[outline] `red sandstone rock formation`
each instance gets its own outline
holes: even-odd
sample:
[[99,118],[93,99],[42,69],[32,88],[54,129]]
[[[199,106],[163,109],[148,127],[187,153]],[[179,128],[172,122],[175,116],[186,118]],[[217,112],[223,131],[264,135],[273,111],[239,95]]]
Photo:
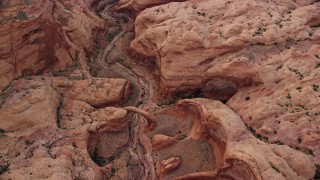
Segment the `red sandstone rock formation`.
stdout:
[[117,4],[117,9],[130,9],[136,12],[140,12],[145,9],[148,8],[159,5],[164,4],[171,2],[183,1],[185,0],[120,0]]
[[176,179],[204,178],[231,178],[236,177],[246,179],[310,179],[314,177],[315,167],[312,162],[310,156],[298,151],[294,150],[287,146],[270,144],[265,143],[255,138],[250,132],[244,124],[241,118],[228,107],[220,102],[203,99],[195,99],[191,100],[183,100],[178,103],[198,115],[194,127],[187,137],[194,138],[206,138],[213,146],[217,158],[216,163],[216,171],[193,173]]
[[171,3],[146,9],[140,13],[135,22],[136,38],[130,45],[135,50],[148,56],[156,56],[161,75],[161,86],[164,93],[181,95],[186,93],[201,91],[204,96],[222,100],[227,100],[232,97],[228,103],[258,135],[272,143],[285,144],[311,155],[315,163],[319,165],[319,130],[318,87],[320,83],[318,79],[319,49],[319,23],[320,7],[319,2],[311,1],[256,1],[252,0],[244,1],[208,1],[202,0]]
[[28,75],[40,73],[54,69],[62,69],[69,65],[76,63],[84,65],[84,59],[87,53],[93,51],[95,46],[94,41],[95,35],[99,29],[103,28],[103,21],[96,16],[93,12],[89,10],[85,3],[81,0],[66,1],[58,0],[54,1],[44,0],[35,1],[9,0],[1,1],[0,8],[1,23],[0,28],[0,69],[0,91],[4,88],[15,78],[22,75]]
[[[270,0],[216,0],[119,0],[73,0],[69,1],[57,0],[5,0],[0,2],[0,132],[0,179],[197,179],[319,179],[319,170],[320,140],[319,102],[320,32],[320,4],[315,0]],[[107,24],[106,34],[99,36],[99,41],[95,42],[97,32],[103,28],[105,20]],[[128,52],[133,30],[131,18],[135,20],[135,38],[131,43],[132,53]],[[156,56],[156,62],[144,62],[152,59]],[[159,78],[155,67],[159,68]],[[226,100],[225,104],[216,100]],[[131,17],[127,14],[133,14],[138,17]],[[87,66],[91,66],[89,75]],[[207,97],[191,99],[200,96]]]
[[319,5],[310,1],[303,2],[281,1],[257,1],[253,0],[237,1],[217,1],[204,0],[198,1],[175,2],[153,7],[142,11],[136,19],[135,24],[136,36],[131,45],[133,49],[148,56],[156,56],[161,75],[161,82],[163,93],[174,94],[186,91],[193,91],[200,89],[206,94],[217,99],[227,99],[236,93],[238,88],[254,85],[263,81],[260,73],[265,65],[264,61],[277,52],[271,49],[277,49],[281,46],[288,48],[293,47],[294,42],[302,42],[317,43],[319,36],[317,25],[319,16]]

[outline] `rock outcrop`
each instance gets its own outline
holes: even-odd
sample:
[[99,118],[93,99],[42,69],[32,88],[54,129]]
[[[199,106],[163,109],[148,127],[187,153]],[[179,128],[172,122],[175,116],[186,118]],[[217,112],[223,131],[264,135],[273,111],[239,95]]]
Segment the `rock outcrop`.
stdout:
[[163,92],[169,96],[197,93],[203,96],[221,100],[230,100],[227,104],[238,113],[257,136],[266,140],[270,143],[285,144],[313,156],[313,161],[319,165],[319,147],[320,141],[319,130],[318,88],[319,84],[318,71],[320,60],[319,50],[320,30],[320,3],[315,1],[257,1],[253,0],[239,1],[202,1],[174,2],[146,9],[140,13],[136,19],[136,37],[130,46],[137,51],[148,56],[156,56],[161,75],[160,79]]
[[[123,104],[128,97],[130,90],[130,83],[124,79],[116,78],[111,79],[105,78],[95,78],[88,80],[68,80],[67,78],[59,77],[49,77],[45,76],[39,77],[35,76],[25,79],[15,80],[11,86],[5,91],[1,99],[0,116],[0,129],[1,129],[7,132],[14,132],[19,131],[24,132],[28,132],[27,128],[30,128],[34,130],[50,126],[51,127],[56,127],[56,121],[60,121],[61,117],[57,117],[57,109],[59,108],[65,116],[78,121],[85,119],[82,112],[92,112],[95,110],[94,106],[117,105]],[[65,97],[64,101],[59,103],[60,96],[57,92],[63,93]],[[92,123],[92,120],[88,121]]]
[[[93,107],[88,103],[97,102],[104,104],[114,105],[125,102],[123,91],[128,84],[126,80],[120,79],[95,78],[86,80],[70,80],[64,77],[38,76],[32,76],[25,79],[21,79],[13,81],[12,85],[8,87],[1,98],[0,115],[0,156],[1,172],[0,179],[76,179],[80,178],[85,179],[102,179],[109,178],[114,176],[114,168],[108,168],[114,162],[108,160],[109,164],[100,164],[106,161],[101,158],[111,158],[109,157],[100,157],[100,154],[105,155],[110,155],[110,153],[117,153],[118,149],[130,142],[129,131],[129,111],[139,113],[154,122],[153,116],[146,112],[134,107],[127,107],[128,110],[114,107],[106,107],[98,109]],[[125,154],[123,159],[113,165],[114,167],[129,168],[121,162],[129,161],[129,154]],[[111,139],[118,141],[119,143],[111,143],[113,148],[114,152],[110,151],[110,146],[106,146],[105,142]],[[116,175],[121,179],[129,175],[120,173]],[[103,88],[98,91],[93,87]],[[77,98],[81,94],[87,94],[80,97],[85,98]]]
[[296,42],[301,41],[315,43],[319,36],[319,31],[317,27],[319,22],[319,4],[311,1],[257,1],[253,0],[237,1],[217,1],[203,0],[198,1],[174,2],[146,9],[139,14],[135,22],[136,38],[130,45],[134,50],[148,56],[156,56],[161,75],[161,83],[163,92],[170,95],[193,91],[200,89],[210,97],[218,99],[227,99],[236,93],[239,88],[262,83],[260,72],[265,59],[272,56],[273,51],[266,55],[265,50],[274,48],[278,50],[281,45],[289,48]]
[[164,4],[171,2],[183,1],[185,0],[120,0],[117,4],[116,10],[117,9],[130,9],[131,11],[139,13],[145,9],[148,8],[159,5]]
[[244,124],[241,118],[228,107],[220,102],[204,99],[195,99],[191,100],[181,100],[178,105],[185,107],[187,111],[194,113],[198,116],[193,124],[192,129],[187,138],[204,138],[212,144],[217,159],[215,167],[217,171],[205,172],[196,172],[175,179],[191,179],[230,178],[235,177],[245,179],[311,179],[314,177],[315,167],[310,157],[301,152],[294,150],[287,146],[283,145],[276,145],[264,143],[253,136]]
[[289,145],[293,148],[300,150],[308,154],[312,155],[316,164],[320,164],[320,118],[319,120],[320,110],[319,106],[320,98],[320,94],[318,88],[320,84],[319,77],[319,71],[320,59],[316,57],[319,53],[320,45],[309,42],[298,43],[285,51],[266,59],[266,63],[259,73],[263,80],[263,84],[258,86],[241,89],[237,94],[228,101],[228,105],[234,109],[243,119],[248,126],[252,127],[256,134],[266,138],[269,142]]
[[15,78],[22,75],[28,75],[42,73],[54,69],[62,69],[71,64],[84,65],[84,61],[88,52],[93,52],[95,46],[94,42],[95,36],[99,29],[103,29],[103,21],[96,16],[87,6],[82,0],[75,0],[69,1],[57,0],[53,1],[47,0],[34,1],[12,0],[1,1],[0,8],[0,23],[0,39],[1,43],[0,48],[0,90],[2,90]]
[[[0,6],[0,179],[50,179],[54,180],[69,179],[158,179],[162,180],[213,179],[282,179],[307,180],[320,178],[320,108],[319,70],[320,66],[320,3],[316,0],[214,0],[69,0],[2,0]],[[96,35],[103,28],[104,33],[97,39]]]
[[120,104],[124,102],[128,97],[130,89],[130,84],[127,80],[118,78],[92,78],[94,79],[82,80],[74,81],[71,87],[67,90],[65,95],[69,98],[86,102],[92,106],[96,107],[100,107],[104,105],[116,104]]
[[0,128],[2,131],[10,133],[14,136],[22,136],[29,135],[36,131],[40,129],[49,127],[53,128],[57,127],[56,124],[56,113],[58,106],[59,102],[59,98],[57,92],[52,88],[48,82],[40,80],[25,80],[23,79],[21,80],[14,81],[13,85],[8,89],[4,97],[8,97],[1,102],[0,111]]
[[[9,170],[0,176],[1,179],[20,179],[24,180],[31,179],[50,179],[54,180],[63,179],[77,179],[81,178],[86,179],[102,179],[106,176],[103,173],[103,169],[99,168],[92,159],[91,159],[87,150],[88,140],[89,135],[85,127],[81,127],[71,131],[65,131],[53,128],[42,129],[28,136],[16,140],[2,150],[6,149],[9,151],[2,157],[1,161],[6,160],[9,166]],[[3,165],[6,164],[2,162]]]

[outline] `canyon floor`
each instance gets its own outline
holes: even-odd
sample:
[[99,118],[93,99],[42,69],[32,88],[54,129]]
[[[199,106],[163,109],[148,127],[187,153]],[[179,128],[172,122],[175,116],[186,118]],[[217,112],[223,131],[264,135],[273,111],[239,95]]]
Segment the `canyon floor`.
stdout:
[[60,179],[91,180],[118,179],[143,180],[208,180],[212,179],[223,180],[271,180],[276,179],[299,180],[320,179],[320,70],[320,2],[316,0],[104,0],[2,0],[0,7],[0,180]]

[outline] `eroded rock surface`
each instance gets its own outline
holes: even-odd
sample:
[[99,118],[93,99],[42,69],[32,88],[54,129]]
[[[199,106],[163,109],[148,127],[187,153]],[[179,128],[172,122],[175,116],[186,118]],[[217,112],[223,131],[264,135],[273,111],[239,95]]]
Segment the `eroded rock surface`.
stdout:
[[194,91],[199,89],[217,99],[227,99],[236,93],[239,88],[256,84],[262,83],[260,71],[266,57],[272,56],[273,50],[268,54],[264,51],[274,48],[278,49],[278,45],[285,45],[290,48],[290,42],[304,41],[311,43],[316,43],[319,36],[319,31],[317,27],[319,15],[319,4],[312,1],[273,1],[256,1],[252,0],[238,1],[217,1],[204,0],[198,1],[174,2],[159,6],[149,8],[140,13],[135,22],[136,38],[130,45],[135,50],[148,56],[156,56],[161,75],[161,83],[163,92],[169,94],[188,91]]
[[[320,66],[319,42],[320,4],[314,0],[278,0],[234,0],[230,1],[194,0],[73,0],[69,1],[55,0],[10,0],[0,1],[0,58],[0,125],[0,179],[112,179],[266,179],[320,179],[319,153],[320,111],[318,107],[319,89],[318,70]],[[105,28],[96,41],[96,34],[104,27]]]
[[198,172],[179,177],[176,179],[201,178],[232,178],[236,177],[246,179],[310,179],[314,177],[315,167],[310,156],[284,145],[267,144],[255,138],[243,123],[241,118],[228,107],[220,102],[204,99],[195,99],[191,100],[183,100],[178,103],[188,110],[198,115],[194,126],[188,136],[194,138],[201,137],[206,138],[213,146],[217,158],[216,163],[216,171],[206,172]]
[[0,20],[1,24],[0,29],[0,65],[1,69],[0,76],[0,91],[4,88],[15,78],[22,75],[28,75],[45,72],[53,69],[62,69],[72,64],[76,63],[84,65],[84,60],[87,53],[94,50],[94,38],[98,30],[103,28],[103,21],[96,16],[87,6],[83,1],[74,0],[70,1],[56,0],[55,1],[43,0],[38,1],[34,0],[3,0],[0,5]]
[[13,85],[7,90],[6,94],[7,98],[2,100],[4,101],[0,107],[0,127],[3,131],[11,133],[18,136],[31,134],[35,131],[47,127],[56,128],[56,113],[59,102],[58,93],[51,87],[49,83],[43,80],[25,80],[23,79],[21,80],[14,81]]
[[257,1],[253,0],[239,1],[215,1],[204,0],[198,1],[174,2],[146,9],[137,16],[135,23],[136,36],[130,47],[147,56],[156,56],[161,75],[160,82],[162,91],[169,96],[176,95],[184,97],[188,94],[196,93],[200,91],[202,96],[228,101],[228,105],[239,114],[257,137],[269,143],[285,144],[312,156],[313,162],[319,165],[319,132],[320,128],[318,104],[318,89],[319,83],[318,72],[320,59],[319,32],[320,3],[316,1]]
[[113,78],[104,79],[102,78],[93,78],[93,79],[74,81],[71,87],[67,90],[66,95],[69,98],[86,102],[92,106],[99,107],[110,104],[120,104],[126,100],[128,96],[130,89],[130,84],[127,80],[118,78],[119,79]]
[[320,163],[319,155],[320,153],[320,121],[319,117],[320,113],[319,104],[320,99],[318,88],[320,83],[319,78],[319,67],[320,59],[316,57],[319,52],[320,48],[319,44],[313,44],[309,42],[303,42],[296,45],[291,48],[271,57],[266,60],[266,64],[260,72],[260,76],[263,80],[263,85],[241,89],[235,96],[231,98],[228,104],[242,117],[246,124],[254,129],[255,133],[267,138],[269,142],[280,143],[285,144],[302,151],[313,156],[313,159],[316,164]]
[[159,5],[168,3],[170,2],[183,1],[185,0],[120,0],[117,4],[117,9],[130,9],[136,12],[140,12],[145,9],[148,8]]
[[[127,115],[127,111],[123,109],[112,107],[107,107],[100,109],[96,109],[86,102],[88,98],[84,98],[83,101],[69,98],[63,96],[75,89],[80,89],[80,93],[91,86],[85,86],[85,88],[73,88],[78,86],[79,81],[83,82],[85,80],[75,80],[73,81],[63,77],[37,76],[33,76],[26,79],[15,80],[9,88],[7,88],[1,98],[0,116],[1,142],[1,169],[9,165],[11,170],[6,173],[1,171],[1,179],[43,179],[47,178],[52,179],[73,179],[77,178],[92,179],[100,179],[107,176],[110,177],[111,170],[98,167],[96,163],[90,157],[97,141],[103,132],[120,132],[125,130],[128,126]],[[116,83],[119,89],[113,88],[113,86],[103,86],[105,83],[116,82],[111,79],[91,79],[91,82],[99,82],[104,89],[99,91],[102,95],[95,95],[95,90],[87,96],[99,102],[113,104],[102,94],[108,94],[109,97],[119,97],[116,102],[123,103],[124,100],[120,85]],[[114,93],[109,94],[110,90]]]

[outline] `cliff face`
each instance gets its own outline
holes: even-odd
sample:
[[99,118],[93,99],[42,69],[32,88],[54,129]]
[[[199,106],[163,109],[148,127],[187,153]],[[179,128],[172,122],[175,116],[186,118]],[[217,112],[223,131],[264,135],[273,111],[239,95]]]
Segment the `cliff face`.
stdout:
[[4,88],[15,78],[22,75],[28,75],[42,73],[54,69],[62,69],[74,63],[80,63],[86,57],[86,53],[94,51],[94,38],[98,30],[103,28],[103,21],[91,12],[84,2],[80,1],[51,1],[47,0],[35,1],[31,0],[27,1],[17,0],[12,1],[1,1],[0,10],[1,21],[0,30],[0,41],[2,42],[0,46],[0,65],[1,69],[0,86],[1,91]]

